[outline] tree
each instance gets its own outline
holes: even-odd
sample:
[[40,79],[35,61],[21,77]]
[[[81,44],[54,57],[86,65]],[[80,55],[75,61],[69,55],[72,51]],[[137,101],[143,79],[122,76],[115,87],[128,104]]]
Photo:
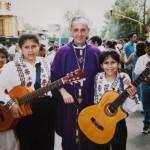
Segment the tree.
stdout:
[[[111,36],[109,37],[116,39],[123,38],[127,37],[129,33],[134,32],[141,34],[141,27],[139,23],[127,18],[119,16],[120,13],[122,16],[126,16],[134,19],[140,22],[144,21],[143,20],[142,13],[143,9],[143,5],[142,5],[143,0],[116,0],[115,4],[113,5],[112,10],[113,10],[112,14],[112,16],[110,12],[106,12],[107,15],[105,15],[106,21],[107,19],[106,25],[107,31],[109,30]],[[115,12],[114,14],[113,16],[113,12]],[[104,36],[104,31],[103,34]]]

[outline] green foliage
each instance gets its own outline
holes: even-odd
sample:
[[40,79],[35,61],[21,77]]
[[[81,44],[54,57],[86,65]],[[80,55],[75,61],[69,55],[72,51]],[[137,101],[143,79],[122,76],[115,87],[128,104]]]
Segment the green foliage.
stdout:
[[[137,22],[135,21],[144,22],[143,21],[143,14],[144,4],[144,0],[116,0],[115,4],[113,5],[112,9],[115,13],[111,15],[110,12],[108,12],[107,11],[105,15],[106,21],[106,26],[105,26],[102,32],[103,35],[106,34],[106,30],[104,30],[105,29],[107,29],[107,33],[109,31],[110,38],[113,39],[125,38],[127,37],[129,33],[134,32],[138,33],[141,37],[142,33],[142,26]],[[124,16],[137,20],[136,21],[123,17]],[[108,14],[109,13],[109,16],[108,18]]]
[[148,16],[147,19],[147,25],[150,25],[150,16]]

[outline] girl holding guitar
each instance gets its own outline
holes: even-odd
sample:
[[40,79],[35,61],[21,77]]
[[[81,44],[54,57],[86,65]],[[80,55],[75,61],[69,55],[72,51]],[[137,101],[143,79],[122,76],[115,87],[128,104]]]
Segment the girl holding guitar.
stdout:
[[[124,73],[120,73],[119,71],[120,65],[120,57],[118,53],[114,50],[109,50],[111,51],[106,51],[102,53],[99,60],[100,60],[100,63],[101,67],[104,71],[105,72],[98,73],[95,78],[95,91],[94,98],[95,104],[99,103],[104,93],[108,91],[115,91],[120,93],[125,89],[128,87],[127,92],[129,93],[130,97],[125,101],[123,105],[123,109],[128,112],[132,111],[133,106],[136,104],[136,100],[137,100],[136,96],[134,96],[136,91],[134,87],[129,83],[130,79],[127,80],[128,75]],[[116,150],[126,150],[127,130],[125,119],[123,119],[118,123],[116,128],[115,133],[112,139],[109,143],[105,144],[98,145],[98,150],[102,150],[100,149],[107,150],[111,150],[109,149]],[[128,102],[130,102],[130,105],[128,105]],[[123,77],[126,76],[125,78]]]
[[[19,101],[12,98],[9,93],[13,89],[17,89],[18,86],[23,87],[27,89],[26,91],[33,91],[37,90],[41,87],[45,87],[48,83],[50,78],[50,66],[47,62],[45,58],[38,57],[39,49],[40,45],[39,40],[37,36],[32,34],[23,34],[19,39],[18,43],[22,53],[22,57],[8,63],[4,66],[1,73],[0,82],[0,104],[3,106],[8,108],[12,113],[14,117],[21,117],[15,129],[17,137],[19,138],[20,146],[20,150],[53,150],[54,142],[54,108],[53,101],[51,97],[51,93],[49,92],[39,97],[34,98],[31,104],[29,110],[29,107],[23,107],[18,105]],[[18,92],[13,93],[18,95],[17,99],[19,99],[19,94],[23,92],[21,88]],[[27,111],[31,114],[23,118],[26,115],[23,113]],[[2,115],[2,120],[6,119]],[[23,105],[27,106],[26,104]]]

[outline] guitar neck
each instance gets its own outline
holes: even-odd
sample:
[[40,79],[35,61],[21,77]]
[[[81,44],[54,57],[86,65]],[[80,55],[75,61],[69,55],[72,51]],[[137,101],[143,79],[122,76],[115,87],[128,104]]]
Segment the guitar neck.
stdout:
[[132,84],[136,87],[143,81],[144,81],[145,78],[149,75],[150,71],[150,69],[148,68],[146,68],[133,82]]
[[[127,91],[128,90],[124,90],[112,104],[113,107],[116,108],[123,104],[123,103],[129,95]],[[145,78],[149,75],[150,71],[150,69],[148,68],[146,68],[133,82],[132,84],[136,87],[143,81],[144,81]]]
[[47,93],[47,92],[52,90],[64,84],[63,79],[62,77],[61,79],[59,79],[55,81],[50,84],[49,84],[46,86],[38,89],[30,93],[19,98],[19,101],[18,101],[20,105],[27,103],[29,103],[35,98],[41,96],[45,93]]

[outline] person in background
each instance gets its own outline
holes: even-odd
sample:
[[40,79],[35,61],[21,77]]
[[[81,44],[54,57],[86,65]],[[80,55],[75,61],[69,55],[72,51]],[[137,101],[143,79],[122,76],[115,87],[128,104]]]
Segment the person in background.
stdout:
[[102,41],[100,37],[98,36],[92,36],[90,39],[90,43],[91,45],[96,47],[100,49],[100,51],[104,51],[104,47],[102,45]]
[[14,42],[13,41],[8,49],[9,59],[11,61],[14,59],[16,51],[16,43]]
[[[128,65],[129,64],[133,61],[133,69],[134,71],[135,64],[138,58],[146,53],[145,50],[146,47],[145,42],[139,41],[138,41],[136,45],[136,51],[131,54],[128,58],[129,59],[122,57],[121,61],[123,62],[123,63]],[[132,74],[132,78],[135,79],[135,78]]]
[[0,46],[0,71],[3,67],[5,63],[6,64],[8,60],[8,53],[6,49],[2,46]]
[[18,59],[22,56],[20,48],[19,47],[17,42],[16,44],[16,50],[14,59]]
[[58,41],[52,41],[52,45],[48,48],[48,52],[50,52],[55,49],[58,49],[59,48],[59,44]]
[[121,56],[120,50],[119,52],[118,49],[116,47],[117,42],[116,41],[112,41],[108,40],[109,41],[105,41],[105,51],[115,50],[117,53]]
[[57,119],[56,126],[57,126],[56,131],[62,138],[62,149],[65,150],[94,150],[95,144],[88,140],[80,131],[76,119],[77,121],[78,114],[81,110],[87,106],[94,104],[93,96],[94,98],[94,77],[96,73],[100,71],[99,65],[99,61],[100,51],[99,49],[90,45],[86,42],[90,30],[88,21],[85,17],[77,16],[72,19],[70,25],[70,32],[73,40],[69,43],[60,48],[57,52],[52,65],[52,80],[55,80],[63,76],[67,73],[79,68],[83,70],[85,74],[85,81],[77,83],[70,85],[65,85],[58,89],[58,91],[60,94],[58,101],[57,108],[57,116],[56,121]]
[[[13,130],[8,130],[6,131],[0,132],[0,150],[19,150],[19,143],[17,139]],[[0,50],[0,79],[1,77],[1,73],[3,66],[7,63],[8,59],[8,54],[7,50],[3,47],[1,45]],[[1,113],[1,108],[0,111]]]
[[[143,107],[144,113],[144,119],[143,124],[144,124],[142,133],[145,134],[149,134],[150,132],[150,99],[149,101],[150,95],[150,76],[148,76],[145,81],[144,80],[142,84],[141,85],[141,94]],[[150,42],[147,41],[146,44],[146,50],[145,48],[146,54],[143,55],[138,58],[135,66],[134,72],[136,76],[140,75],[142,71],[145,71],[143,70],[147,67],[150,67],[150,65],[148,64],[150,61]]]
[[[132,53],[133,54],[136,50],[136,44],[135,43],[137,42],[137,38],[138,38],[136,33],[131,33],[131,35],[130,33],[128,37],[129,41],[124,45],[123,49],[127,58],[128,59]],[[132,61],[127,65],[125,65],[125,69],[126,71],[129,75],[132,80],[132,74],[134,66],[134,62]]]
[[115,50],[115,46],[113,42],[114,41],[111,41],[109,40],[105,42],[105,49],[108,50]]
[[[126,112],[131,113],[135,107],[138,101],[138,97],[136,95],[135,97],[136,90],[133,86],[130,81],[131,81],[128,75],[124,73],[121,73],[119,72],[120,68],[120,55],[114,50],[110,50],[108,51],[102,52],[100,57],[99,59],[101,68],[102,68],[104,72],[98,73],[95,78],[94,99],[95,104],[101,102],[101,99],[105,93],[105,92],[110,91],[112,91],[122,93],[126,88],[130,96],[131,97],[127,98],[123,104],[123,108]],[[127,128],[126,124],[125,119],[123,119],[117,124],[116,129],[114,135],[112,139],[109,143],[105,144],[97,145],[97,150],[126,150],[127,134]]]
[[121,40],[118,40],[116,45],[115,48],[118,52],[122,53],[124,43],[123,39],[119,39]]
[[46,55],[46,49],[45,45],[41,44],[40,47],[38,56],[43,57],[47,56]]
[[50,64],[50,67],[52,65],[53,61],[59,47],[59,43],[56,41],[54,41],[53,45],[53,49],[50,51],[46,57],[47,59]]
[[[133,67],[132,77],[133,81],[135,80],[137,76],[134,71],[135,67],[135,65],[137,61],[138,58],[146,53],[145,50],[146,46],[145,42],[141,41],[138,41],[136,47],[136,51],[130,55],[128,59],[127,58],[121,57],[121,60],[123,63],[128,65],[128,63],[129,65],[132,61]],[[141,87],[141,83],[137,88],[137,92],[140,100],[142,100]]]
[[15,128],[15,132],[19,140],[20,146],[20,150],[53,150],[54,144],[54,121],[53,114],[54,112],[53,101],[49,92],[44,94],[39,97],[34,98],[30,105],[32,111],[32,115],[27,116],[23,117],[24,114],[22,109],[19,107],[18,103],[11,98],[5,91],[9,92],[11,90],[16,86],[21,85],[25,88],[29,88],[33,91],[45,86],[49,83],[50,77],[50,67],[46,59],[42,57],[38,57],[39,49],[40,45],[39,40],[36,35],[30,34],[25,34],[20,37],[18,42],[22,55],[20,58],[10,62],[5,65],[1,73],[0,84],[0,105],[5,106],[12,112],[13,116],[17,118],[20,117],[20,120]]

